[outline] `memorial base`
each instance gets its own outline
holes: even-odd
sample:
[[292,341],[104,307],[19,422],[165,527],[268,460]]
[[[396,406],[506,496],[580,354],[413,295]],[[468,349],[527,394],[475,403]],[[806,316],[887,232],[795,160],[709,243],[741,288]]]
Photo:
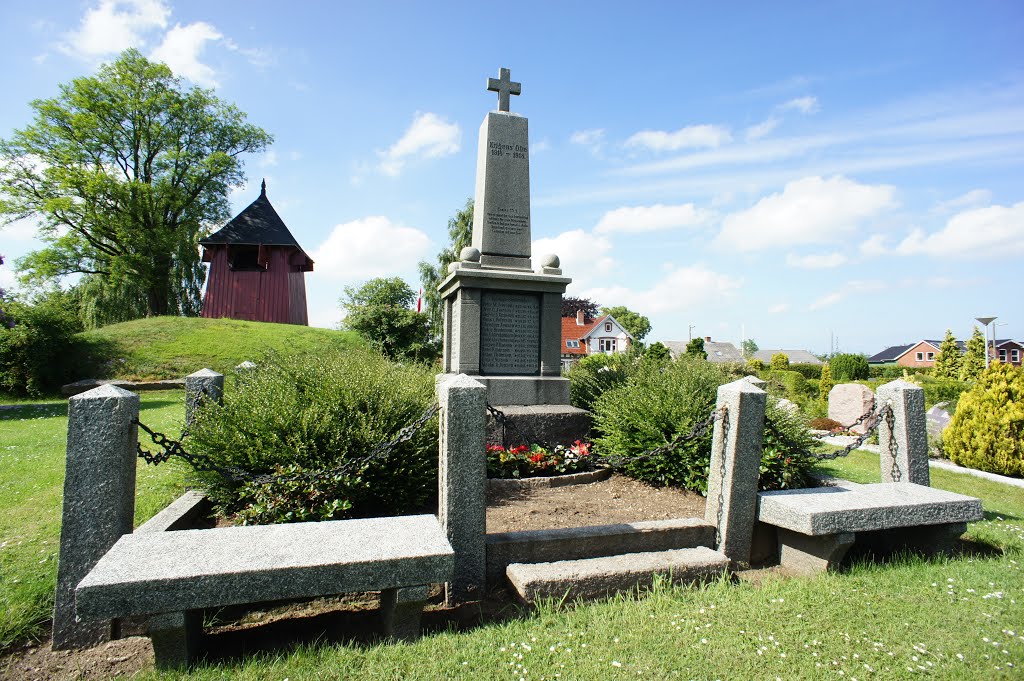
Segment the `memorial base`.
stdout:
[[493,405],[569,405],[569,380],[561,377],[535,377],[501,376],[497,377],[475,376],[473,378],[487,387],[487,401]]
[[495,405],[502,412],[504,423],[489,413],[487,420],[487,444],[513,447],[520,445],[542,444],[549,445],[569,445],[578,440],[588,442],[592,419],[590,412],[565,404],[557,405]]

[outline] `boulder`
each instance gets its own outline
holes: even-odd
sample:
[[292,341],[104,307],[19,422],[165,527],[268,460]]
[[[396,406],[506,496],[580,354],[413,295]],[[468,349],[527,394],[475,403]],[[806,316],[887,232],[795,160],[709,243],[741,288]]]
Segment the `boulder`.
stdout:
[[829,393],[828,406],[828,418],[835,420],[855,433],[862,434],[866,432],[866,425],[862,423],[851,427],[856,420],[871,409],[874,403],[874,392],[866,386],[854,383],[836,384]]

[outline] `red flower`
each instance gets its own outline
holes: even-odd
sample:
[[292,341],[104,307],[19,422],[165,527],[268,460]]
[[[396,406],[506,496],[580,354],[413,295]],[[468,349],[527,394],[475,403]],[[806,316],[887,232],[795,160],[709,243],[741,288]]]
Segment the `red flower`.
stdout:
[[539,464],[543,461],[544,457],[544,453],[540,452],[530,456],[529,459],[533,464]]
[[528,446],[523,445],[514,448],[508,451],[514,454],[521,454],[529,450]]

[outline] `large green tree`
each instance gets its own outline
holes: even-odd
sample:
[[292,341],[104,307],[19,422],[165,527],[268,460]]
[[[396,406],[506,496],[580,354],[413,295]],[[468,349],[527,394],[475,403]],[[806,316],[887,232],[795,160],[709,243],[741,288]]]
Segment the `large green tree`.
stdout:
[[40,284],[74,273],[86,274],[82,290],[97,306],[98,322],[138,314],[198,314],[204,271],[199,261],[198,241],[211,227],[228,219],[228,190],[244,182],[242,154],[263,151],[273,140],[264,130],[246,122],[246,114],[200,87],[186,90],[166,65],[152,62],[131,48],[113,62],[100,67],[96,75],[78,78],[59,87],[59,96],[32,102],[36,120],[0,143],[0,219],[5,223],[30,217],[40,222],[39,237],[48,245],[18,261],[24,282]]
[[471,244],[474,206],[473,199],[467,199],[465,206],[454,215],[448,222],[449,245],[438,253],[436,265],[426,261],[420,261],[418,265],[421,283],[424,293],[425,311],[429,321],[431,334],[434,339],[440,339],[443,327],[442,312],[442,301],[437,288],[440,283],[448,274],[448,264],[458,261],[462,249]]
[[437,353],[437,344],[431,341],[427,316],[411,309],[417,295],[400,277],[371,279],[360,287],[347,286],[339,302],[347,313],[342,326],[358,333],[388,357],[399,360],[433,360]]
[[944,339],[940,345],[939,351],[934,360],[934,372],[935,376],[940,377],[958,379],[960,375],[960,370],[962,362],[962,356],[955,337],[950,329],[947,329]]
[[613,307],[603,307],[600,312],[605,315],[610,315],[621,324],[637,344],[641,343],[651,330],[651,324],[647,317],[633,311],[624,306],[615,306]]
[[759,347],[755,340],[751,339],[745,339],[742,341],[741,348],[743,357],[747,359],[751,358],[759,349]]
[[985,368],[986,341],[980,329],[975,325],[971,336],[966,343],[966,351],[962,359],[960,369],[960,380],[974,380],[980,377]]

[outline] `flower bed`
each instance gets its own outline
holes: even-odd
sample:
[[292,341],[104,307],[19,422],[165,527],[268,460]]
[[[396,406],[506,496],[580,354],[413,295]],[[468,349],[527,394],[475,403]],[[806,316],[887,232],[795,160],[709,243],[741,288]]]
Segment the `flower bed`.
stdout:
[[559,445],[549,449],[536,444],[528,447],[524,445],[507,449],[499,445],[487,445],[487,478],[498,479],[513,479],[560,476],[589,471],[594,468],[590,453],[590,444],[578,440],[569,446]]

